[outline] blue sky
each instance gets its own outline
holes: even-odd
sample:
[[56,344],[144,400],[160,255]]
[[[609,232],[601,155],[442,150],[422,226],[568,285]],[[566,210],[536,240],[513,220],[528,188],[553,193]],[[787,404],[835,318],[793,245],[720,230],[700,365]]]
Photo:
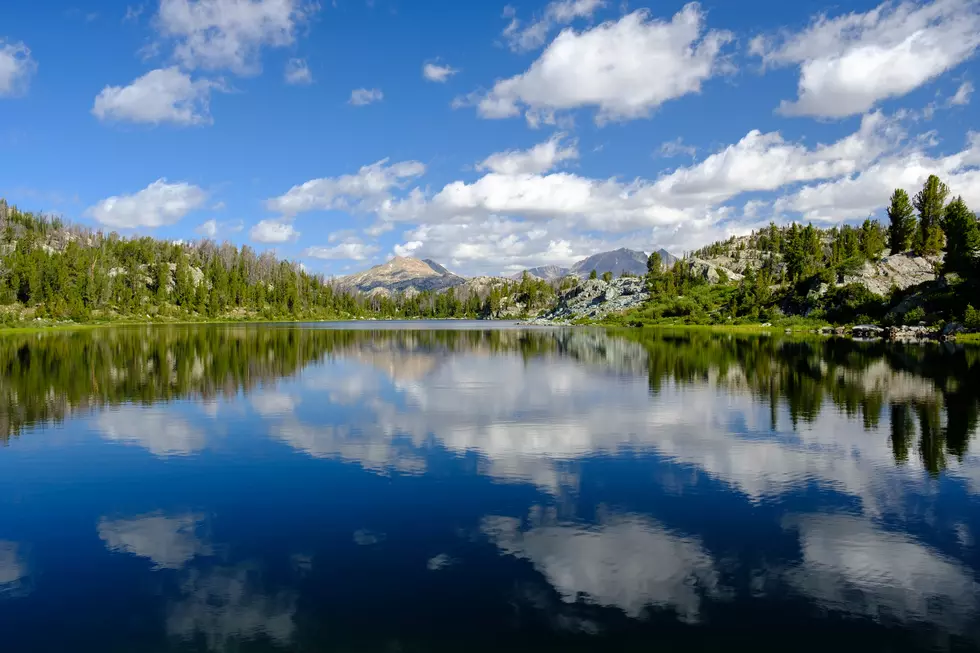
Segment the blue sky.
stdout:
[[823,3],[727,0],[643,3],[588,0],[477,2],[366,0],[177,0],[3,3],[0,21],[0,195],[26,209],[55,213],[94,227],[175,239],[211,238],[270,249],[329,275],[361,270],[394,254],[431,257],[460,273],[506,273],[539,264],[566,264],[606,248],[664,246],[677,253],[768,223],[803,219],[830,225],[880,213],[896,185],[914,191],[929,173],[938,173],[976,209],[980,204],[980,139],[972,97],[980,38],[979,0]]

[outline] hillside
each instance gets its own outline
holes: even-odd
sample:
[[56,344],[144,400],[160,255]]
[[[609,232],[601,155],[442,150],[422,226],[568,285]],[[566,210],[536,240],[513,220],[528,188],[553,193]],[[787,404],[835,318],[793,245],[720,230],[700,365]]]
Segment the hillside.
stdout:
[[533,315],[551,305],[555,290],[546,282],[530,280],[518,282],[492,277],[463,279],[434,262],[399,258],[338,283],[308,272],[297,263],[278,259],[269,251],[260,255],[250,248],[204,240],[192,243],[164,241],[147,237],[124,238],[115,233],[104,233],[49,217],[19,211],[0,200],[0,325],[12,325],[124,320],[159,321],[218,319],[293,319],[519,317]]

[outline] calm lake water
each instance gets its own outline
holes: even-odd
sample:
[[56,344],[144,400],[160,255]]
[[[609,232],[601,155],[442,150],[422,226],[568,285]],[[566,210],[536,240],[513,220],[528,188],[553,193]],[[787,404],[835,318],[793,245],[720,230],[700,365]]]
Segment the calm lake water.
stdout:
[[426,328],[405,329],[379,324],[129,328],[0,337],[0,650],[5,652],[150,653],[157,651],[488,651],[821,650],[975,650],[980,644],[980,447],[977,441],[980,349],[664,332],[501,328],[455,323]]

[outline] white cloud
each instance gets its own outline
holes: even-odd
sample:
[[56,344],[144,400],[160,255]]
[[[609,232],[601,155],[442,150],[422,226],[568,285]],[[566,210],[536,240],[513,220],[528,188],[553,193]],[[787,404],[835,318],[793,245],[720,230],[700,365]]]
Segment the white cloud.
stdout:
[[[457,180],[433,191],[405,187],[409,180],[425,171],[421,163],[411,162],[386,166],[384,161],[362,168],[357,174],[309,181],[266,203],[270,209],[286,215],[317,209],[335,209],[372,214],[380,220],[369,230],[373,235],[396,224],[414,224],[393,249],[396,255],[431,257],[466,270],[493,273],[523,265],[565,264],[601,250],[625,246],[636,248],[665,246],[681,252],[715,239],[743,233],[768,220],[755,204],[749,220],[732,221],[735,210],[729,203],[746,193],[776,191],[792,184],[839,179],[866,169],[887,153],[896,153],[906,135],[899,121],[874,112],[864,117],[856,131],[832,143],[811,145],[785,140],[779,132],[751,131],[740,140],[706,157],[702,161],[668,171],[654,179],[597,179],[569,172],[553,171],[554,166],[577,157],[576,144],[564,141],[561,133],[524,151],[506,151],[491,155],[475,167],[484,174],[472,181]],[[885,202],[889,193],[885,193],[876,201]]]
[[769,66],[799,65],[798,99],[794,102],[784,101],[779,108],[784,114],[837,118],[865,112],[884,99],[903,96],[971,57],[980,45],[980,4],[972,0],[933,0],[929,2],[886,2],[865,13],[852,13],[832,18],[821,15],[800,33],[784,33],[774,38],[758,37],[752,40],[749,50]]
[[313,77],[307,63],[304,59],[296,58],[290,58],[286,65],[284,74],[285,80],[288,84],[297,85],[307,85],[313,83]]
[[37,62],[32,58],[30,49],[23,43],[7,43],[0,39],[0,97],[21,95],[27,92],[30,80],[37,68]]
[[195,232],[207,238],[215,238],[219,233],[226,232],[234,233],[243,230],[243,225],[241,220],[225,222],[219,222],[214,219],[209,219],[195,228]]
[[664,142],[659,149],[659,154],[667,159],[681,155],[685,155],[692,158],[696,155],[698,149],[694,146],[685,144],[682,137],[678,136],[676,139]]
[[252,227],[249,233],[249,237],[256,242],[270,244],[279,244],[289,242],[296,239],[300,236],[300,232],[296,230],[292,223],[284,219],[264,219]]
[[808,185],[777,199],[774,205],[774,211],[800,213],[805,220],[838,222],[842,220],[862,218],[884,207],[891,192],[896,188],[902,188],[911,193],[917,192],[930,174],[937,174],[948,184],[954,194],[963,196],[968,205],[980,207],[980,134],[971,132],[966,149],[943,157],[933,157],[918,147],[892,153],[877,160],[857,173],[815,185]]
[[509,48],[516,52],[523,52],[539,48],[544,44],[551,31],[558,27],[569,24],[579,18],[591,18],[597,10],[603,8],[606,4],[604,0],[555,0],[546,5],[543,15],[526,26],[522,26],[521,22],[515,15],[514,9],[509,6],[504,16],[512,18],[502,34]]
[[204,516],[197,514],[184,514],[168,516],[158,512],[129,519],[110,520],[104,517],[99,521],[98,528],[99,537],[105,542],[107,548],[113,551],[127,553],[150,559],[158,569],[179,569],[196,556],[206,556],[212,553],[211,548],[197,536],[197,532],[204,520]]
[[351,260],[362,261],[379,252],[380,248],[376,245],[366,244],[355,239],[351,238],[332,246],[318,246],[310,247],[303,251],[302,255],[308,257],[329,260]]
[[183,125],[211,124],[212,120],[209,111],[211,90],[223,88],[220,84],[202,79],[195,81],[176,67],[152,70],[126,86],[106,86],[95,99],[92,113],[101,120],[113,120],[157,124],[168,122]]
[[429,62],[424,64],[423,69],[423,76],[426,80],[439,83],[444,83],[452,76],[460,72],[448,65],[444,65]]
[[538,144],[527,150],[521,151],[512,150],[493,154],[477,165],[477,170],[487,170],[504,175],[541,174],[547,172],[563,161],[577,159],[578,155],[577,145],[574,141],[565,147],[561,147],[565,133],[557,133],[549,140]]
[[89,208],[86,213],[101,224],[114,228],[153,228],[176,223],[189,213],[203,205],[207,198],[207,192],[194,185],[183,182],[170,184],[162,177],[135,194],[109,197]]
[[374,89],[360,88],[352,91],[351,96],[348,103],[355,106],[362,106],[381,101],[383,98],[383,92],[379,89]]
[[[510,174],[492,171],[473,182],[453,181],[429,198],[416,189],[406,197],[386,205],[382,217],[389,220],[423,220],[427,224],[454,222],[474,224],[494,216],[519,216],[529,221],[550,222],[560,220],[566,228],[578,227],[609,233],[624,233],[640,228],[690,226],[698,221],[717,219],[721,214],[716,213],[724,203],[745,192],[772,191],[790,183],[839,177],[863,168],[902,136],[894,121],[872,113],[864,119],[858,131],[832,144],[807,148],[801,144],[786,142],[777,131],[765,134],[752,130],[740,141],[691,166],[679,168],[652,181],[641,179],[625,182],[614,179],[595,179],[564,172],[529,174],[522,166],[510,165]],[[489,156],[502,171],[513,153]],[[548,163],[547,157],[540,157],[540,169]]]
[[468,99],[456,101],[455,105],[476,104],[480,115],[486,118],[504,118],[518,115],[523,111],[532,124],[554,122],[556,111],[588,107],[597,107],[597,123],[646,117],[664,102],[701,91],[702,83],[728,67],[720,56],[723,46],[732,39],[729,33],[715,30],[705,31],[704,15],[696,2],[687,5],[668,22],[654,18],[645,10],[635,11],[614,22],[607,22],[589,30],[578,33],[570,29],[563,31],[544,51],[525,73],[496,82],[490,92],[473,94]]
[[974,88],[973,84],[968,81],[961,83],[954,95],[948,99],[947,104],[950,106],[964,106],[969,104]]
[[198,226],[195,230],[198,233],[208,238],[214,238],[218,231],[218,222],[214,219],[210,219]]
[[175,40],[174,57],[184,67],[190,69],[229,69],[239,74],[254,74],[260,71],[259,53],[262,47],[283,47],[293,44],[298,27],[306,23],[319,7],[318,3],[301,0],[162,0],[154,23],[162,36]]
[[149,410],[136,406],[105,411],[96,418],[96,425],[103,437],[109,440],[141,446],[157,456],[163,457],[193,454],[203,449],[206,441],[204,432],[178,417],[165,411]]
[[372,211],[379,210],[390,197],[391,190],[400,187],[405,183],[425,173],[425,165],[417,161],[405,161],[388,165],[388,158],[362,167],[356,174],[314,179],[293,187],[283,195],[266,201],[266,205],[270,210],[289,215],[314,210],[327,210]]

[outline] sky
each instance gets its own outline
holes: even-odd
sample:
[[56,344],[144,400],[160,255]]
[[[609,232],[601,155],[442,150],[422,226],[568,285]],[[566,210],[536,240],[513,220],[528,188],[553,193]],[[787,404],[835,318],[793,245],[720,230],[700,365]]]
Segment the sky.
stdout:
[[0,3],[0,195],[25,210],[54,214],[101,230],[185,241],[206,238],[270,250],[329,276],[359,271],[397,255],[432,258],[460,274],[508,274],[534,265],[566,265],[596,252],[622,247],[650,251],[661,246],[676,254],[774,222],[809,221],[826,227],[882,215],[893,188],[916,191],[929,174],[938,174],[976,210],[980,207],[980,134],[973,94],[979,71],[980,0],[788,2],[774,0],[681,2],[430,0],[48,0]]

